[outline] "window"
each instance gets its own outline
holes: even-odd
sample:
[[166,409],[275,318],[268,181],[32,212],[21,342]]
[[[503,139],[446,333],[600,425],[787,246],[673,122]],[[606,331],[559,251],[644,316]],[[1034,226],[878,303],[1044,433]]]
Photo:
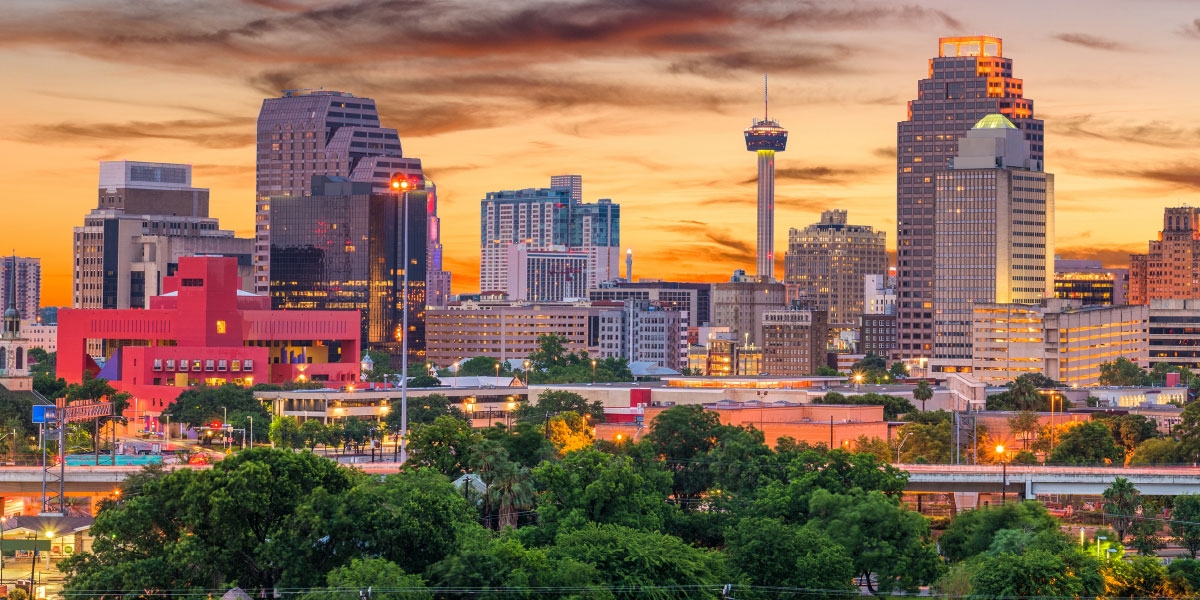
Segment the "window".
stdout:
[[205,371],[214,371],[215,365],[215,361],[211,359],[207,359],[205,362]]
[[243,363],[244,371],[251,371],[254,369],[253,360],[251,359],[246,359]]
[[187,372],[189,363],[187,359],[181,359],[179,365],[179,371],[183,372]]
[[221,334],[225,334],[227,330],[226,320],[217,320],[216,323],[216,333]]
[[153,371],[161,371],[163,367],[163,363],[162,359],[153,359]]
[[[183,278],[180,284],[184,287],[203,287],[203,278]],[[176,224],[172,223],[172,227]]]
[[241,361],[237,359],[231,360],[231,371],[236,372],[241,371]]
[[222,372],[227,370],[227,361],[223,359],[218,361],[217,366],[217,370]]
[[166,370],[169,371],[174,371],[175,369],[175,360],[173,359],[170,359],[166,360]]
[[201,359],[193,359],[191,370],[195,372],[199,372],[202,370]]

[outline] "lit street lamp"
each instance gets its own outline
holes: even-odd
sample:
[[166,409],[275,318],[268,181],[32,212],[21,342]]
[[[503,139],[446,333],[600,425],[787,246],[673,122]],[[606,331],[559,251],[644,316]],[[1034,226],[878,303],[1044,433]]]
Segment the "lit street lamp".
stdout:
[[1006,504],[1007,486],[1006,470],[1007,464],[1005,453],[1005,447],[1002,445],[997,445],[995,449],[996,453],[1000,456],[1002,467],[1002,479],[1001,483],[1002,489],[1002,505]]
[[597,361],[594,359],[591,360],[592,374],[592,383],[594,384],[596,381],[596,371]]

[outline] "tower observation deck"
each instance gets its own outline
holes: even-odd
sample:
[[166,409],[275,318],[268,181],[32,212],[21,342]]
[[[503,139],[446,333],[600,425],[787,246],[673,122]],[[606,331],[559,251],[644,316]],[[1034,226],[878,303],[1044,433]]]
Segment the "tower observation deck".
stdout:
[[758,158],[757,221],[756,275],[763,280],[771,280],[774,276],[775,257],[774,252],[774,184],[775,174],[774,161],[775,153],[785,151],[788,132],[778,122],[769,117],[767,94],[767,79],[764,75],[764,119],[752,119],[752,126],[744,131],[747,151],[756,151]]

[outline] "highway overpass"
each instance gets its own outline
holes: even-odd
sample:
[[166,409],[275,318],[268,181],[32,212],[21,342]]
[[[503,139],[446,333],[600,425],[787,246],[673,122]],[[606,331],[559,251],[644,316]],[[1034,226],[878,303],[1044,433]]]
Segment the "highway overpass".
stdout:
[[1007,466],[1005,486],[1001,487],[1002,466],[928,465],[902,464],[895,466],[909,472],[907,492],[1000,493],[1005,490],[1013,497],[1034,498],[1039,495],[1065,494],[1084,495],[1100,495],[1118,477],[1127,478],[1143,495],[1175,495],[1200,493],[1200,467],[1149,467],[1129,468],[1113,467]]

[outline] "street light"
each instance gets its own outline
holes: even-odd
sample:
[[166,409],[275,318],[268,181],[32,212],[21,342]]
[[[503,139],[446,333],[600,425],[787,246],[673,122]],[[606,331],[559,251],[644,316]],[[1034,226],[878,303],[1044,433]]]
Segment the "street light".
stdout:
[[392,189],[402,201],[402,209],[403,213],[402,228],[404,236],[402,295],[403,301],[402,309],[401,364],[401,431],[399,455],[401,463],[407,463],[407,388],[408,356],[408,317],[410,308],[409,289],[409,274],[410,270],[409,251],[410,246],[408,220],[409,212],[409,201],[408,192],[411,185],[408,179],[398,174],[393,176],[391,184]]
[[1007,486],[1006,470],[1007,464],[1005,453],[1005,447],[1002,445],[997,445],[995,449],[996,453],[1001,457],[1002,471],[1002,480],[1001,484],[1002,488],[1002,505],[1006,504]]
[[1100,543],[1103,539],[1105,542],[1108,538],[1105,536],[1096,536],[1096,550],[1097,558],[1101,558],[1100,549]]
[[530,360],[524,360],[523,364],[525,372],[525,384],[528,389],[529,383],[529,376]]
[[854,374],[854,378],[856,383],[856,391],[860,390],[863,379],[863,374],[860,372]]
[[596,371],[597,361],[594,359],[591,360],[592,374],[592,383],[594,384],[596,380]]

